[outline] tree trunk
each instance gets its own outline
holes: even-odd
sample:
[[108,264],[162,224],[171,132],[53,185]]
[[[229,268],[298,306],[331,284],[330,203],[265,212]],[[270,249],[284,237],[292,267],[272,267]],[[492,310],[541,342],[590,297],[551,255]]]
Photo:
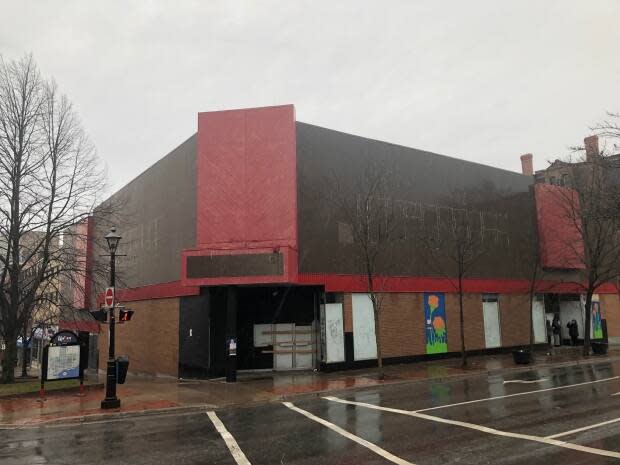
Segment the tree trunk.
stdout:
[[533,285],[530,287],[529,300],[529,312],[530,332],[530,336],[529,345],[530,353],[533,353],[534,345],[534,330],[533,311],[534,293],[535,289]]
[[27,355],[28,351],[27,346],[27,340],[25,335],[23,335],[22,338],[22,356],[21,373],[21,377],[25,379],[28,375],[27,368],[28,370],[28,364]]
[[462,368],[467,367],[467,356],[465,342],[464,317],[463,296],[462,279],[463,278],[459,277],[459,309],[460,327],[461,349],[461,362]]
[[6,348],[3,354],[2,365],[2,383],[13,383],[15,380],[14,372],[15,364],[15,360],[17,357],[17,343],[15,335],[7,335],[5,342]]
[[583,356],[589,356],[590,350],[590,341],[591,319],[591,312],[592,296],[595,290],[589,287],[586,293],[585,311],[584,332],[584,339]]
[[379,379],[383,380],[385,376],[384,373],[382,355],[380,335],[380,328],[379,311],[375,296],[371,293],[371,299],[373,307],[374,320],[375,326],[375,334],[377,355],[378,373]]

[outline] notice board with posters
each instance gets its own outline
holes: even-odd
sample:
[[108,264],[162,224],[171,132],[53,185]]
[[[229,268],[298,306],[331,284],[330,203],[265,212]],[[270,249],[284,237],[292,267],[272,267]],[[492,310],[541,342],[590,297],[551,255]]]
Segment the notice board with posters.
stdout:
[[80,366],[80,345],[69,345],[67,346],[52,346],[48,347],[48,354],[47,365],[46,380],[69,379],[79,378]]
[[42,387],[43,389],[43,382],[57,380],[82,378],[83,373],[81,363],[80,350],[81,348],[78,337],[75,333],[71,331],[63,330],[53,335],[48,346],[44,348],[41,373]]
[[425,332],[426,336],[426,354],[446,353],[448,351],[447,338],[447,330],[445,304],[445,293],[424,293]]

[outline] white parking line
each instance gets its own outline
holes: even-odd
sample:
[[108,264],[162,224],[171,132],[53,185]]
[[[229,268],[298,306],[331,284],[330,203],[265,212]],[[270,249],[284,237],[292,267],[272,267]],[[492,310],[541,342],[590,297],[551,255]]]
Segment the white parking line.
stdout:
[[556,434],[545,437],[551,439],[560,437],[584,431],[606,425],[615,423],[620,421],[620,418],[617,418],[587,426]]
[[353,405],[410,416],[417,418],[458,426],[483,432],[499,436],[522,439],[565,448],[598,455],[616,458],[620,458],[620,453],[565,442],[554,439],[503,431],[470,423],[447,419],[419,413],[419,411],[408,411],[404,410],[378,406],[360,402],[343,400],[336,397],[327,396],[322,398],[330,401]]
[[549,388],[517,393],[500,396],[496,396],[457,403],[437,406],[418,410],[415,412],[422,412],[445,408],[482,402],[525,395],[556,390],[566,389],[569,388],[586,385],[614,380],[620,378],[620,376],[614,376],[614,377],[568,385]]
[[378,446],[343,429],[336,425],[316,416],[309,412],[295,406],[289,402],[282,402],[285,406],[294,411],[301,414],[314,421],[365,447],[384,458],[398,465],[414,465],[412,463],[394,455]]
[[520,379],[514,380],[507,380],[502,383],[504,384],[508,384],[515,383],[524,384],[541,383],[549,380],[547,379],[549,378],[540,378],[542,379],[532,380],[518,380]]
[[221,421],[213,411],[209,411],[207,414],[214,425],[216,429],[221,435],[237,464],[242,465],[252,465],[250,463],[232,435],[225,427]]

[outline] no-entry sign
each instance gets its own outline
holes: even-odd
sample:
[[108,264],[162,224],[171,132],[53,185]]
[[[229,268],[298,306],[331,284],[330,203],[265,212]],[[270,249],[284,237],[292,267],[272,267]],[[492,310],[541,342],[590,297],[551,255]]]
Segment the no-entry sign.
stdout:
[[105,297],[104,301],[105,305],[107,308],[111,308],[113,306],[114,302],[114,288],[112,287],[108,287],[105,292]]

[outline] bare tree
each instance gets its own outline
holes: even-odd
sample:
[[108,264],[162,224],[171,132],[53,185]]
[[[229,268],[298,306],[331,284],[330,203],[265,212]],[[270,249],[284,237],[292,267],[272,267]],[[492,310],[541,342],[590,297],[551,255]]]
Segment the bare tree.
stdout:
[[521,226],[518,240],[521,244],[512,244],[521,250],[520,256],[523,263],[528,274],[529,332],[529,349],[532,354],[535,342],[534,317],[533,309],[536,293],[542,291],[539,289],[544,275],[544,270],[542,267],[537,230],[536,207],[536,202],[533,188],[531,188],[527,195],[528,213],[526,222]]
[[351,185],[344,185],[334,176],[335,192],[333,200],[339,215],[347,225],[353,247],[355,265],[363,280],[363,284],[372,304],[374,318],[379,378],[384,379],[382,347],[381,342],[381,314],[386,288],[389,280],[387,270],[397,242],[399,238],[398,230],[401,223],[395,200],[390,196],[393,179],[391,168],[369,157],[366,161],[360,162],[361,170]]
[[602,153],[584,162],[569,164],[570,188],[553,187],[554,199],[558,212],[557,220],[573,233],[559,235],[555,240],[561,242],[558,247],[575,268],[583,268],[583,281],[578,283],[585,294],[584,356],[589,355],[593,294],[604,284],[617,281],[620,269],[620,171],[616,163]]
[[33,314],[51,295],[50,289],[58,287],[61,275],[69,276],[84,267],[79,263],[85,259],[70,248],[71,227],[82,221],[92,213],[103,187],[101,171],[93,148],[89,142],[68,99],[60,94],[55,83],[42,79],[32,57],[25,57],[18,61],[0,61],[0,267],[0,334],[6,346],[2,363],[2,382],[14,381],[13,363],[16,358],[16,343],[18,335],[32,324]]
[[499,228],[485,228],[485,218],[496,215],[496,213],[484,210],[483,206],[492,196],[496,196],[497,192],[484,189],[456,189],[442,200],[442,205],[427,206],[423,211],[422,219],[418,223],[413,238],[419,246],[417,248],[419,255],[430,269],[448,280],[458,295],[461,351],[461,365],[467,367],[467,356],[464,326],[465,326],[464,297],[465,293],[464,280],[473,275],[477,265],[492,247],[503,244],[509,239]]
[[534,318],[534,311],[533,313],[534,302],[539,284],[542,278],[543,271],[540,265],[539,254],[538,250],[532,250],[533,253],[531,257],[529,281],[528,282],[528,299],[529,305],[528,309],[529,313],[529,349],[531,353],[533,353],[535,341]]
[[[597,134],[603,137],[610,139],[614,139],[620,141],[620,113],[608,112],[606,118],[591,129],[597,133]],[[620,144],[614,144],[614,150],[620,150]]]

